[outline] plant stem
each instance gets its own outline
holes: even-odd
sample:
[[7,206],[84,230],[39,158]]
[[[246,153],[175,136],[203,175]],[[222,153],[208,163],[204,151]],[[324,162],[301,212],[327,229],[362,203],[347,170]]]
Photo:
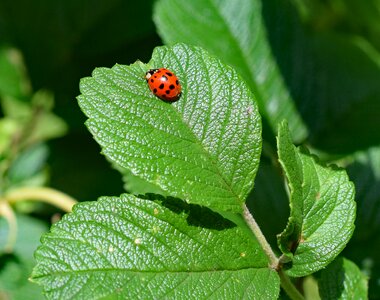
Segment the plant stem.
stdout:
[[15,215],[12,209],[9,204],[2,198],[1,200],[0,198],[0,216],[3,216],[6,220],[8,224],[9,230],[8,238],[5,246],[4,247],[4,251],[10,253],[13,251],[13,248],[16,242],[17,234],[17,223]]
[[266,254],[269,259],[271,268],[273,269],[277,269],[277,268],[279,261],[277,257],[274,253],[271,247],[267,241],[261,230],[251,214],[248,209],[246,205],[244,205],[243,207],[244,213],[243,211],[243,216],[245,220],[249,227],[256,237],[262,248]]
[[279,270],[278,273],[280,277],[281,282],[281,286],[287,294],[292,300],[304,300],[305,298],[303,296],[297,289],[291,281],[289,277],[282,271],[284,270]]
[[42,201],[57,207],[61,209],[66,212],[71,212],[72,206],[78,202],[69,196],[63,193],[53,189],[44,187],[28,187],[26,188],[22,188],[16,189],[7,193],[4,197],[8,203],[12,204],[17,202],[27,200]]
[[295,300],[304,300],[304,298],[300,292],[296,288],[289,278],[283,271],[279,266],[279,260],[273,251],[262,232],[258,225],[249,211],[245,204],[243,207],[243,216],[248,226],[256,237],[263,250],[269,259],[270,267],[278,272],[281,282],[281,286],[288,295],[290,299]]

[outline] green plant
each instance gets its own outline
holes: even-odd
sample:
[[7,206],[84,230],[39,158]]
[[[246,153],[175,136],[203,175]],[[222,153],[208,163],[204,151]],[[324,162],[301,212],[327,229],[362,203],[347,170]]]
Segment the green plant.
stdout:
[[[157,30],[166,46],[156,48],[149,62],[95,69],[92,76],[81,79],[79,105],[88,118],[86,123],[106,159],[121,176],[127,193],[79,204],[47,233],[35,254],[37,262],[30,279],[43,287],[45,296],[52,299],[144,298],[362,299],[379,297],[379,240],[380,121],[378,117],[380,92],[380,7],[377,0],[363,2],[334,0],[330,1],[227,0],[157,0],[153,15]],[[57,191],[42,186],[47,184],[47,139],[60,135],[55,126],[63,123],[51,113],[52,94],[44,90],[32,93],[22,74],[10,67],[7,51],[0,52],[0,98],[5,122],[0,121],[0,214],[6,218],[0,220],[0,297],[22,299],[41,296],[36,284],[24,284],[32,266],[31,253],[46,225],[24,215],[28,212],[38,212],[39,205],[20,202],[25,199],[44,200],[69,212],[73,201]],[[155,43],[149,1],[133,4],[118,0],[97,3],[90,12],[87,2],[58,4],[42,0],[44,9],[25,15],[15,14],[6,2],[0,4],[0,24],[14,30],[10,35],[0,25],[0,36],[15,37],[12,42],[23,48],[34,87],[49,82],[58,101],[76,96],[77,81],[96,66],[141,59],[146,62]],[[86,168],[75,165],[72,176],[63,172],[68,188],[75,187],[85,195],[81,199],[96,200],[100,185],[107,186],[112,195],[118,195],[103,169],[95,167],[93,156]],[[183,86],[183,94],[176,103],[166,103],[151,94],[144,78],[146,70],[166,66],[178,75]],[[84,122],[75,118],[77,106],[62,110],[62,102],[57,111],[74,127]],[[82,143],[62,147],[62,157],[71,151],[79,162]],[[25,21],[28,25],[28,37],[22,43]],[[41,31],[36,15],[49,27]],[[41,49],[39,58],[31,49]],[[28,8],[28,1],[16,0]]]
[[42,90],[32,93],[21,54],[14,48],[8,46],[0,48],[0,101],[3,115],[0,119],[0,218],[0,263],[1,267],[0,278],[0,298],[10,296],[17,298],[33,297],[38,298],[42,292],[34,285],[27,281],[34,263],[32,253],[38,245],[39,236],[47,230],[47,226],[41,221],[25,215],[38,210],[38,206],[23,200],[35,200],[49,203],[70,212],[74,200],[58,191],[45,187],[48,179],[47,160],[49,151],[45,141],[63,135],[66,130],[66,124],[58,117],[51,112],[54,100],[52,94],[46,90]]
[[[130,66],[115,65],[112,69],[99,68],[94,71],[91,78],[81,80],[81,94],[78,98],[81,108],[89,118],[86,124],[102,148],[103,153],[119,171],[133,181],[131,174],[150,183],[145,188],[149,192],[150,185],[154,185],[156,194],[145,196],[122,195],[118,197],[104,197],[95,202],[82,203],[75,206],[72,214],[66,216],[43,237],[42,245],[36,252],[37,264],[31,279],[43,285],[48,298],[166,298],[245,298],[273,299],[279,296],[280,284],[292,299],[303,299],[289,278],[308,276],[324,268],[335,259],[347,243],[353,232],[355,215],[354,188],[344,171],[337,168],[321,166],[307,151],[293,147],[286,123],[281,123],[277,138],[279,161],[286,175],[290,191],[291,213],[287,227],[278,238],[282,255],[278,257],[263,235],[245,203],[259,166],[261,150],[261,121],[253,94],[236,72],[200,48],[179,44],[170,47],[156,48],[151,61],[147,65],[138,62]],[[180,100],[173,104],[165,103],[154,96],[147,87],[144,77],[145,71],[165,65],[180,77],[184,92]],[[330,282],[329,289],[365,296],[365,281],[357,268],[349,268],[343,263],[338,271],[346,274],[345,281],[355,277],[353,285],[343,289],[340,282]],[[320,278],[326,278],[331,271],[324,270]]]

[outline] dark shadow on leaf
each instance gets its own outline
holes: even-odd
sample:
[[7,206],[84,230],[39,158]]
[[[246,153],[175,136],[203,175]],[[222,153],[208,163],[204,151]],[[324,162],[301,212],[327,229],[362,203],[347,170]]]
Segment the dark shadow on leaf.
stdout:
[[319,292],[322,299],[341,299],[341,297],[345,287],[344,288],[345,273],[343,265],[343,258],[339,257],[333,261],[327,268],[317,273],[316,276],[319,282]]
[[190,226],[195,226],[209,229],[222,230],[235,227],[237,226],[233,222],[222,217],[222,216],[206,207],[198,206],[200,205],[188,204],[181,199],[170,197],[165,197],[161,195],[153,194],[148,194],[144,195],[140,195],[137,197],[144,199],[151,200],[159,203],[168,209],[177,214],[187,214],[187,221]]

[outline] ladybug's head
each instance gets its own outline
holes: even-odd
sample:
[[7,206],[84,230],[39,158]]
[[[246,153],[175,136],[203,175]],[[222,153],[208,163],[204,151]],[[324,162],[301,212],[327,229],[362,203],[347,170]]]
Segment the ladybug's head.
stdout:
[[158,69],[151,69],[147,71],[145,77],[146,80],[148,81],[152,75],[156,72],[157,72]]

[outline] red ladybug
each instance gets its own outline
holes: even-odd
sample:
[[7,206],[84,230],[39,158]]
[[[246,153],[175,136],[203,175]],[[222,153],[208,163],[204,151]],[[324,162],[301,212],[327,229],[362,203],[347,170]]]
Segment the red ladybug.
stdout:
[[150,89],[153,93],[155,95],[161,99],[167,101],[172,102],[178,100],[181,95],[182,88],[177,77],[174,73],[167,69],[163,68],[157,69],[152,69],[146,72],[146,79]]

